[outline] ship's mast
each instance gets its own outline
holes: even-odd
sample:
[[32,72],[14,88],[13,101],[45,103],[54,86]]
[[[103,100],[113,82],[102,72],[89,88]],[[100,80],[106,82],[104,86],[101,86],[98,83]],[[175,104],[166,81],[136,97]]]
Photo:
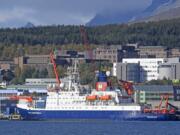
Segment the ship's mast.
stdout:
[[67,71],[69,72],[67,72],[69,79],[69,91],[72,87],[72,84],[75,83],[79,83],[79,76],[78,67],[78,63],[77,58],[73,58],[75,59],[72,59],[72,66],[67,68],[69,69]]

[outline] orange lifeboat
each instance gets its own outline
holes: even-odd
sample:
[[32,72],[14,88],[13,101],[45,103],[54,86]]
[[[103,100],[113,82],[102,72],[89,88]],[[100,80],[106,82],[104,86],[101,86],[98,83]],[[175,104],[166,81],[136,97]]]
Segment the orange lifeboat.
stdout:
[[12,96],[11,95],[10,100],[26,100],[28,102],[32,102],[33,100],[31,96]]
[[32,102],[33,101],[32,97],[23,97],[19,99],[21,99],[26,100],[28,102]]
[[111,99],[111,96],[109,95],[103,95],[105,96],[101,96],[100,99],[101,100],[102,100],[106,101]]
[[90,95],[86,97],[86,100],[92,101],[97,100],[97,95]]

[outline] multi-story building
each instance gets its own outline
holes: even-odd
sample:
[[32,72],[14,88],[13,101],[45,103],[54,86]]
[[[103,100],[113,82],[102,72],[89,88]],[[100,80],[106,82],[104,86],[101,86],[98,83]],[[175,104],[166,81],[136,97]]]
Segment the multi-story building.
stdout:
[[94,51],[94,59],[99,60],[109,60],[111,63],[120,62],[122,61],[122,58],[136,58],[138,57],[138,53],[135,49],[135,46],[129,46],[131,45],[126,46],[122,46],[119,45],[115,46],[107,46],[96,48]]
[[113,76],[115,76],[118,78],[116,79],[122,80],[136,82],[140,82],[140,67],[139,63],[114,63],[113,66]]
[[[42,69],[47,68],[47,65],[51,65],[50,56],[51,55],[28,55],[24,56],[18,57],[14,59],[14,63],[20,67],[22,69],[26,66],[35,67],[41,70]],[[72,58],[76,58],[80,61],[85,61],[85,57],[83,52],[72,51],[64,50],[58,50],[54,52],[55,56],[55,60],[57,65],[66,65],[71,64],[72,60]]]
[[[179,64],[180,58],[149,58],[129,59],[125,58],[124,60],[123,58],[123,63],[139,63],[140,67],[140,82],[143,82],[152,80],[156,80],[160,78],[162,79],[165,75],[165,77],[168,76],[173,76],[169,78],[173,78],[173,77],[178,79],[180,75],[179,74]],[[171,65],[171,68],[167,68],[167,65]],[[168,70],[168,72],[165,72],[165,70]],[[164,64],[166,65],[163,65]],[[172,75],[173,74],[175,75]]]
[[84,62],[87,58],[88,60],[90,56],[86,56],[88,55],[92,54],[91,55],[93,54],[89,52],[90,53],[86,52],[80,52],[68,50],[57,50],[55,51],[54,51],[56,62],[57,64],[62,65],[66,65],[71,64],[73,58],[75,58],[80,62]]
[[[135,47],[134,45],[135,50],[136,51],[138,52],[138,56],[141,58],[167,58],[180,57],[180,48],[170,48],[163,46],[138,46],[137,43]],[[131,48],[133,45],[130,45]],[[129,52],[130,52],[130,50],[126,51]],[[124,58],[126,58],[125,56]]]
[[140,69],[140,82],[143,82],[153,80],[157,80],[158,78],[158,67],[160,64],[165,62],[165,59],[161,58],[141,58],[137,59],[133,58],[135,59],[123,59],[123,63],[135,63],[139,64],[141,68]]
[[28,55],[24,56],[18,57],[14,59],[14,63],[20,67],[22,69],[25,67],[23,66],[28,66],[35,67],[40,68],[38,69],[45,68],[50,62],[50,56],[48,55]]
[[169,57],[180,57],[180,48],[173,48],[170,50],[170,54]]
[[139,46],[139,48],[137,49],[139,53],[139,57],[142,58],[168,58],[169,54],[169,49],[167,47],[159,46]]
[[108,60],[113,63],[116,62],[120,61],[119,60],[119,58],[121,47],[122,46],[114,47],[110,46],[112,47],[107,46],[109,47],[100,47],[95,49],[94,52],[94,59],[99,60]]

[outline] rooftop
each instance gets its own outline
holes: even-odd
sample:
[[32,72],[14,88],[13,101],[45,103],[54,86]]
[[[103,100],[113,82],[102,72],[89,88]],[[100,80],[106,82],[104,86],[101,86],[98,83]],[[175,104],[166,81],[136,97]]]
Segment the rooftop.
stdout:
[[134,85],[134,89],[136,90],[147,91],[173,91],[174,89],[173,90],[173,85]]

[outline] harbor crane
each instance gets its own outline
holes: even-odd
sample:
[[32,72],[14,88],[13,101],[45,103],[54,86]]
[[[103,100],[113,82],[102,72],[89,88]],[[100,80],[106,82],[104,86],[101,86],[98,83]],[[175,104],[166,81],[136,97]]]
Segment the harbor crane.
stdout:
[[54,72],[56,77],[56,80],[59,87],[61,83],[61,82],[59,78],[58,72],[57,71],[57,67],[56,63],[54,59],[54,55],[52,51],[50,54],[50,58],[51,62],[53,65]]
[[86,55],[89,57],[87,58],[92,60],[93,56],[93,54],[89,44],[86,31],[84,27],[84,25],[83,27],[81,24],[80,29],[81,36],[83,40],[83,46],[84,44],[86,51]]
[[118,81],[118,82],[120,86],[122,86],[128,95],[130,96],[134,94],[133,85],[133,83],[127,81],[121,80]]

